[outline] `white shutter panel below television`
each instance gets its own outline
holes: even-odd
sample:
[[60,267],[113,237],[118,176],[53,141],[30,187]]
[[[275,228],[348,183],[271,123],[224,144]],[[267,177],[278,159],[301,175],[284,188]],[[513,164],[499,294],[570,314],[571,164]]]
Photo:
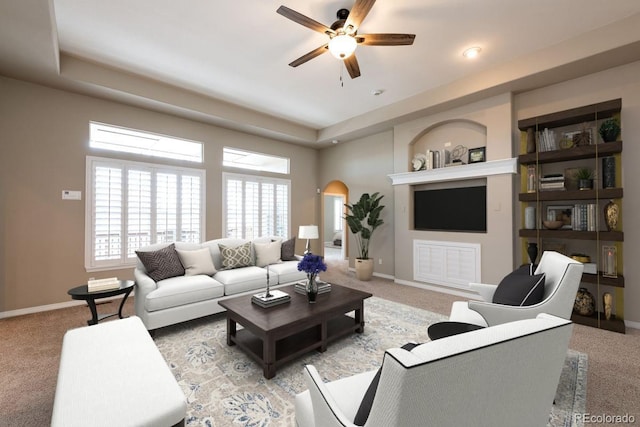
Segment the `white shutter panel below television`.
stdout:
[[430,283],[465,289],[469,289],[469,282],[481,282],[481,249],[480,244],[436,241],[414,240],[414,281]]

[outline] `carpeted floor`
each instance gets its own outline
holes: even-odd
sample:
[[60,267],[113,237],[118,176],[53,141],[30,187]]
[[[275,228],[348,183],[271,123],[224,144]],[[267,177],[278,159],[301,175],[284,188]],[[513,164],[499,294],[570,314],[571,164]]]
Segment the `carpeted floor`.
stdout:
[[[294,426],[294,396],[306,388],[302,372],[305,364],[313,364],[326,381],[331,381],[358,373],[377,369],[380,365],[385,349],[400,346],[408,341],[428,342],[427,325],[446,319],[444,315],[373,297],[365,301],[366,328],[364,334],[354,334],[331,344],[325,353],[312,352],[280,369],[272,380],[264,380],[261,367],[237,348],[226,346],[226,322],[223,315],[164,328],[156,334],[155,342],[169,365],[188,399],[187,426],[220,426],[235,425],[247,427],[262,426]],[[556,397],[556,402],[550,416],[550,427],[571,425],[572,413],[584,413],[585,407],[587,356],[571,350],[567,358]]]
[[[0,427],[49,426],[55,391],[62,338],[67,329],[85,326],[90,315],[87,307],[79,305],[69,308],[15,317],[0,320],[0,418]],[[630,414],[635,417],[635,424],[640,426],[640,330],[628,329],[625,335],[575,324],[569,348],[588,355],[587,393],[586,412],[596,416],[604,415],[611,416]],[[327,272],[322,274],[322,278],[328,281],[368,291],[381,298],[420,308],[448,316],[452,302],[461,298],[445,294],[397,284],[390,280],[375,277],[369,282],[357,281],[344,262],[331,261]],[[118,303],[114,302],[99,306],[99,313],[116,311]],[[124,313],[129,316],[135,314],[131,298],[125,305]],[[621,425],[613,423],[586,422],[585,427]]]

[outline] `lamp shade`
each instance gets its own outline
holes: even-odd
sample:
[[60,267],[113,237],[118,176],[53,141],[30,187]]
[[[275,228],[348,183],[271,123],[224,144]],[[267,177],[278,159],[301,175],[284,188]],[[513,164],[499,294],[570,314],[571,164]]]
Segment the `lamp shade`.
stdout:
[[318,230],[318,226],[316,225],[304,225],[299,227],[298,238],[303,239],[315,239],[319,238]]
[[344,34],[339,34],[331,39],[329,42],[329,50],[333,56],[339,59],[345,59],[352,55],[358,45],[354,37]]

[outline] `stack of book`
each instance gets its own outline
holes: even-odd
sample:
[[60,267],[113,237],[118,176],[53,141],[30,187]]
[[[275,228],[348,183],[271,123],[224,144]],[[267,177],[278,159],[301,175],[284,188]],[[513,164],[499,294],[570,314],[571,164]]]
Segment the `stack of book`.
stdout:
[[573,209],[572,216],[572,229],[575,231],[596,231],[597,225],[597,204],[576,204]]
[[104,291],[107,290],[118,289],[120,286],[120,281],[115,276],[111,278],[99,279],[95,279],[87,281],[88,292]]
[[540,181],[540,191],[558,191],[565,190],[565,179],[563,174],[548,174],[550,175],[545,175],[539,179]]
[[538,151],[541,152],[549,151],[558,150],[558,145],[555,140],[555,136],[553,131],[546,128],[545,127],[544,131],[540,131],[537,133],[538,139]]
[[[326,293],[331,291],[331,284],[330,284],[326,282],[322,282],[318,281],[317,283],[318,287],[318,294]],[[297,283],[296,283],[294,288],[296,293],[305,294],[306,296],[306,282],[299,282]]]
[[282,291],[278,290],[271,290],[268,296],[266,292],[258,294],[252,296],[251,302],[263,308],[270,307],[284,303],[285,303],[291,300],[290,295]]
[[444,149],[440,150],[426,150],[425,170],[430,170],[445,167],[451,160],[451,154],[449,150]]

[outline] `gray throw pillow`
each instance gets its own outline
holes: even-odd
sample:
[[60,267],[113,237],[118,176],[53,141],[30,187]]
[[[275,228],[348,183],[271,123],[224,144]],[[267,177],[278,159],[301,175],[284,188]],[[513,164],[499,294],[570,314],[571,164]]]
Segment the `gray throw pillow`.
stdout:
[[180,261],[178,254],[175,249],[175,245],[173,243],[166,247],[156,251],[136,251],[137,255],[147,271],[148,276],[157,282],[164,279],[172,277],[184,275],[185,271],[183,266]]
[[280,260],[285,261],[298,260],[295,256],[295,251],[296,237],[294,236],[290,239],[282,242],[281,251],[281,255]]
[[231,269],[249,266],[252,266],[251,247],[251,241],[235,247],[230,247],[220,244],[218,245],[219,247],[222,260],[222,265],[223,269]]

